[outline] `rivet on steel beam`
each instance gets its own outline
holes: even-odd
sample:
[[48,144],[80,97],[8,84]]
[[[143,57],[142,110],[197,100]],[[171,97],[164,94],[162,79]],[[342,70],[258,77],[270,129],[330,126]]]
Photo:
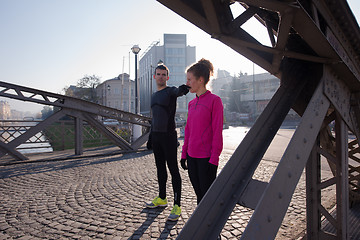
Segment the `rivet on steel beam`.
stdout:
[[211,221],[208,221],[207,225],[210,227],[212,223]]
[[313,124],[310,124],[310,129],[314,128],[313,127]]
[[289,178],[293,177],[292,176],[291,172],[289,172],[288,175]]
[[305,137],[303,141],[305,143],[307,143],[307,139]]
[[300,155],[298,154],[296,154],[296,159],[300,159]]
[[267,216],[267,221],[270,222],[272,221],[272,217],[271,216]]
[[278,195],[279,199],[282,199],[282,193],[280,191]]

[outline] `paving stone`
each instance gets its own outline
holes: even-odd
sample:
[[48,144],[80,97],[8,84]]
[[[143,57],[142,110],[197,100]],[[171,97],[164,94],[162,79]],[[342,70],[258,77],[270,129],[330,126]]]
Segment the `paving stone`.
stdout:
[[[92,158],[86,158],[63,161],[55,161],[21,164],[1,168],[13,175],[9,178],[0,177],[0,232],[0,239],[13,239],[30,236],[34,239],[44,239],[48,235],[52,239],[59,239],[63,238],[85,240],[92,239],[129,239],[132,235],[132,239],[176,239],[181,230],[196,208],[196,198],[186,171],[180,169],[182,180],[182,217],[175,223],[168,223],[166,219],[170,212],[173,202],[171,183],[168,181],[167,192],[169,207],[162,209],[144,209],[144,201],[155,198],[158,190],[153,154],[149,152],[139,152],[126,154]],[[303,231],[306,226],[305,207],[305,182],[303,177],[296,189],[291,203],[276,239],[280,240],[291,239]],[[230,216],[221,233],[223,239],[232,239],[239,238],[254,211],[240,206],[236,206]],[[253,176],[268,181],[276,168],[276,163],[263,160]],[[328,195],[333,194],[333,190],[327,190],[321,197],[326,200],[325,205],[330,205],[336,200]],[[224,166],[230,155],[222,154],[219,171]]]

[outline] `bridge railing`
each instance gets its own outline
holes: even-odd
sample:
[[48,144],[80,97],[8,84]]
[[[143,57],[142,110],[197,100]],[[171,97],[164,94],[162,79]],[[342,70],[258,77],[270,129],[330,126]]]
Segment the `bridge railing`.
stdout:
[[[69,120],[60,120],[55,122],[43,130],[39,132],[17,147],[16,150],[24,153],[58,151],[75,148],[75,126],[73,120],[67,119]],[[29,121],[25,120],[0,120],[0,140],[5,143],[9,143],[27,131],[27,130],[41,122],[41,120],[33,120]],[[114,145],[109,139],[86,122],[83,127],[84,134],[83,135],[83,140],[84,148],[104,146]],[[106,122],[107,127],[111,129],[118,135],[128,142],[131,142],[131,134],[132,128],[129,124],[112,121],[113,122]]]
[[[28,158],[16,150],[19,146],[40,133],[43,132],[58,121],[65,118],[72,119],[74,127],[73,128],[74,136],[73,140],[75,147],[75,154],[80,156],[83,152],[84,142],[84,138],[87,128],[86,126],[90,126],[107,138],[114,144],[118,146],[123,150],[128,151],[136,150],[140,147],[147,141],[150,129],[150,122],[151,118],[100,105],[79,99],[62,95],[21,86],[4,82],[0,82],[0,96],[28,102],[32,102],[45,105],[55,106],[57,110],[51,116],[35,125],[28,128],[23,128],[21,134],[12,136],[11,140],[4,141],[0,141],[0,158],[5,155],[10,155],[17,160],[24,160]],[[118,130],[104,123],[102,119],[111,119],[120,123],[124,126],[123,134],[118,134]],[[140,136],[133,140],[129,136],[133,131],[134,126],[139,126],[142,130]]]

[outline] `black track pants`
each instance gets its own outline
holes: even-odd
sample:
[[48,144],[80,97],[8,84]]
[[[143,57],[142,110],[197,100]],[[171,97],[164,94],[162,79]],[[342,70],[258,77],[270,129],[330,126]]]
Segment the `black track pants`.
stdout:
[[152,132],[152,145],[157,169],[157,173],[159,188],[159,197],[163,199],[166,197],[166,190],[167,174],[166,163],[168,167],[171,175],[172,184],[174,195],[174,203],[180,206],[181,192],[181,179],[178,166],[177,159],[177,137],[176,132],[171,134],[167,133],[162,133]]
[[216,178],[217,166],[210,163],[209,162],[209,158],[193,158],[187,155],[188,172],[190,180],[195,191],[195,193],[197,197],[197,204],[199,204],[201,200],[215,179]]

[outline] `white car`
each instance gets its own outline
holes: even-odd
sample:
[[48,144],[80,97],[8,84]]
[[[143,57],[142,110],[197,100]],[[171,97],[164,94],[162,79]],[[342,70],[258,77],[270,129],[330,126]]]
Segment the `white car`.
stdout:
[[106,125],[119,125],[119,124],[118,120],[112,119],[107,119],[103,121],[103,124]]

